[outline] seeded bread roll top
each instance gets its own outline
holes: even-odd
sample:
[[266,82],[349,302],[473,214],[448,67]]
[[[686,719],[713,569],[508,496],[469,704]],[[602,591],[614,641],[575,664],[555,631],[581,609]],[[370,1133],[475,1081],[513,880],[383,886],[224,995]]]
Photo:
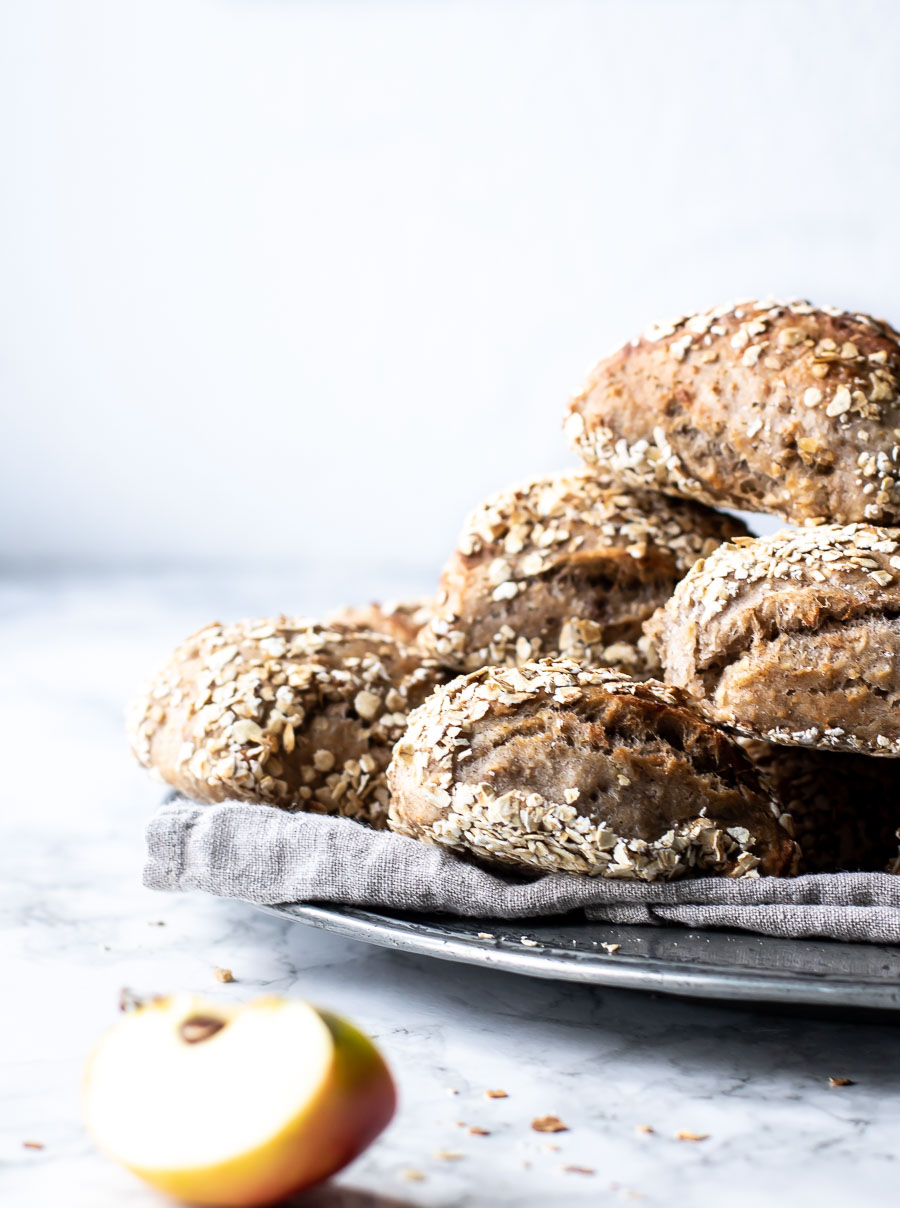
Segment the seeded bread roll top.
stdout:
[[209,625],[183,644],[129,711],[129,734],[136,758],[179,792],[199,803],[232,799],[348,816],[383,826],[387,805],[384,775],[393,745],[405,730],[409,710],[420,703],[444,676],[434,663],[386,635],[367,631],[334,629],[303,619],[280,617]]
[[642,625],[691,566],[723,541],[748,532],[742,522],[692,502],[675,500],[656,493],[601,484],[591,472],[571,471],[545,476],[491,496],[467,518],[457,548],[444,569],[432,619],[419,634],[420,645],[457,670],[473,670],[487,664],[517,665],[543,655],[573,658],[586,665],[612,665],[638,676],[653,670],[640,646]]
[[656,324],[642,336],[597,365],[570,404],[565,429],[573,446],[600,474],[614,473],[630,484],[656,488],[710,504],[778,514],[791,521],[900,523],[900,345],[896,331],[881,319],[801,302],[750,301]]
[[641,684],[613,671],[584,669],[569,661],[549,659],[515,668],[487,667],[437,690],[411,717],[407,734],[397,746],[388,772],[391,828],[487,862],[535,871],[555,871],[651,881],[693,875],[742,876],[791,873],[798,855],[773,798],[762,789],[756,771],[739,746],[692,711],[681,691],[651,681]]
[[900,756],[900,532],[863,525],[792,529],[724,545],[692,570],[645,628],[664,666],[666,681],[690,692],[707,718],[747,735],[779,744],[813,746],[877,755]]
[[433,600],[428,597],[421,597],[410,600],[378,602],[360,606],[347,605],[326,616],[326,624],[336,628],[347,627],[367,630],[385,634],[409,645],[414,644],[420,631],[433,615]]

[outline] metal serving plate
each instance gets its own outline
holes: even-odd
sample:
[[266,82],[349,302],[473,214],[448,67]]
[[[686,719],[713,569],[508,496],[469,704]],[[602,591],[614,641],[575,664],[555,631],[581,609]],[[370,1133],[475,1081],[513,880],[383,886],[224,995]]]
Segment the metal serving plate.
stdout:
[[[674,927],[620,926],[589,922],[570,916],[514,922],[476,920],[364,910],[350,906],[284,905],[261,908],[278,916],[385,947],[538,977],[714,999],[900,1011],[900,947],[820,941],[786,940],[728,931],[696,931]],[[620,945],[612,953],[602,945]]]

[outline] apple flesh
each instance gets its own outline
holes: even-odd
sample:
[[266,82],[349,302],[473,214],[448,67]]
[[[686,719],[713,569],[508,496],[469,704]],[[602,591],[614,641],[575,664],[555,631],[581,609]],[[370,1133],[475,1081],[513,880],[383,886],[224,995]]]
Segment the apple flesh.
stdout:
[[86,1122],[99,1146],[156,1188],[194,1204],[247,1208],[271,1204],[329,1177],[362,1152],[390,1121],[397,1101],[391,1074],[373,1043],[347,1022],[300,1001],[271,996],[236,1006],[223,1006],[188,994],[154,1000],[123,1017],[101,1040],[87,1064],[84,1094]]

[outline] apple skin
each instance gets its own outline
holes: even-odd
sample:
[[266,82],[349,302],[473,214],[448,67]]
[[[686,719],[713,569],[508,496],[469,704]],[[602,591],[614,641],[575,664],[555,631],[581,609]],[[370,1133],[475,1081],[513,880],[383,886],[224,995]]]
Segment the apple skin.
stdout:
[[[111,1153],[113,1157],[151,1185],[177,1199],[212,1208],[263,1208],[303,1191],[335,1174],[367,1148],[392,1119],[396,1108],[396,1089],[389,1070],[374,1044],[347,1021],[328,1012],[313,1008],[332,1037],[331,1063],[322,1085],[306,1105],[270,1140],[213,1165],[167,1170],[145,1167]],[[86,1076],[86,1112],[90,1131],[90,1061]],[[141,1009],[150,1010],[169,1001],[158,1000]],[[94,1137],[106,1152],[102,1137]],[[218,1012],[212,1005],[210,1015]]]

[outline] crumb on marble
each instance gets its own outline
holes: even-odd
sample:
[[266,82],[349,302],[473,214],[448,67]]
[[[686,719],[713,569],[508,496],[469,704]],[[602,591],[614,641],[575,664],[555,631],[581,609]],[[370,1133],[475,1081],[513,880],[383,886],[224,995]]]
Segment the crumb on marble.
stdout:
[[406,1168],[401,1171],[401,1177],[407,1181],[416,1182],[425,1181],[426,1176],[421,1170],[414,1168]]
[[676,1139],[680,1141],[696,1142],[700,1142],[709,1138],[710,1134],[706,1133],[696,1133],[689,1130],[680,1130],[676,1135]]
[[608,954],[612,954],[621,949],[621,945],[617,943],[601,942],[600,947],[604,949]]
[[477,938],[484,940],[489,940],[495,938],[494,933],[484,932],[477,932]]
[[548,1115],[532,1119],[531,1128],[535,1131],[541,1133],[555,1133],[564,1131],[568,1131],[568,1128],[558,1116],[552,1115]]
[[459,1089],[451,1086],[446,1088],[446,1093],[451,1096],[459,1095]]
[[463,1158],[464,1154],[460,1151],[450,1150],[437,1150],[434,1154],[435,1158],[445,1161],[457,1161]]
[[645,1124],[639,1124],[635,1126],[635,1131],[640,1134],[649,1135],[654,1133],[654,1130],[652,1126]]
[[561,1168],[563,1172],[570,1173],[575,1173],[585,1175],[595,1175],[595,1169],[583,1166],[567,1164]]
[[836,1087],[842,1087],[855,1085],[854,1081],[845,1077],[829,1077],[828,1082],[829,1087],[835,1088]]
[[522,936],[520,942],[523,946],[532,947],[538,947],[538,941],[528,937]]
[[491,1135],[490,1131],[479,1126],[471,1126],[468,1130],[469,1134],[477,1136],[489,1136]]
[[46,1147],[43,1142],[32,1140],[26,1140],[22,1142],[23,1148],[33,1150],[42,1150]]
[[504,1099],[509,1097],[507,1091],[500,1089],[489,1089],[485,1091],[485,1097],[492,1099]]
[[147,923],[148,926],[157,927],[162,927],[166,925],[164,920],[149,920]]
[[216,981],[225,984],[231,983],[235,981],[234,975],[230,969],[216,966],[213,971]]

